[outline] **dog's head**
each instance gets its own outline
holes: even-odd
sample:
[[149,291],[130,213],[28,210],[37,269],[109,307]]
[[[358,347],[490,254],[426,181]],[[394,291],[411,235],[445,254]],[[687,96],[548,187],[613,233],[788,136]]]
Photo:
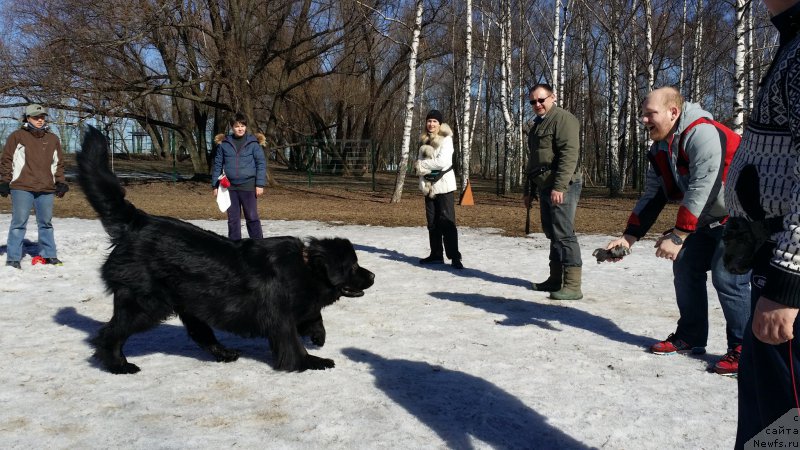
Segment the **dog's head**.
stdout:
[[434,147],[430,145],[424,144],[420,146],[419,151],[419,158],[422,159],[429,159],[433,158],[435,151]]
[[374,274],[368,270],[359,266],[355,251],[350,241],[342,238],[318,239],[311,238],[306,249],[309,265],[315,273],[325,280],[337,290],[338,295],[349,297],[359,297],[364,295],[364,290],[373,285],[374,281]]

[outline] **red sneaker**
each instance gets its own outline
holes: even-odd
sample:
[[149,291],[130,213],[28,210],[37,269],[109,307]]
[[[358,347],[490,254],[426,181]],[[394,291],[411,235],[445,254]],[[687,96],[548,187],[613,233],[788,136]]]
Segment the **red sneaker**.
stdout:
[[47,262],[44,257],[40,256],[34,256],[31,261],[31,263],[32,265],[43,264],[43,265],[48,263]]
[[714,366],[714,371],[718,374],[728,376],[736,376],[738,373],[738,367],[742,346],[738,345],[727,352]]
[[676,338],[674,334],[670,334],[667,339],[652,345],[649,350],[653,353],[659,355],[669,355],[677,353],[685,353],[690,352],[693,354],[705,354],[705,347],[694,347],[682,340]]

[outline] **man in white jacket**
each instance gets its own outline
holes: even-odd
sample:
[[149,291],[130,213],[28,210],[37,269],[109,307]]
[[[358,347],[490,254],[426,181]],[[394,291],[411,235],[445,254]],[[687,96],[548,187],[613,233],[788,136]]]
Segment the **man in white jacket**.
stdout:
[[420,260],[420,264],[444,264],[444,254],[452,261],[452,266],[457,269],[463,269],[460,253],[458,249],[458,235],[456,227],[454,193],[457,187],[455,176],[452,169],[452,162],[454,150],[451,129],[443,120],[442,112],[434,109],[426,115],[426,131],[420,139],[421,146],[429,146],[433,148],[432,155],[424,158],[423,154],[432,152],[421,152],[415,164],[416,171],[420,176],[420,188],[425,194],[426,216],[430,247],[430,255]]

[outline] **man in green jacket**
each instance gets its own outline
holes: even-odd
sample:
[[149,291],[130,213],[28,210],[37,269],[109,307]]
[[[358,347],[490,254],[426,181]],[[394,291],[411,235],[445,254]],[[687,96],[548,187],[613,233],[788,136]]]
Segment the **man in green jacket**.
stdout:
[[582,188],[581,176],[578,172],[578,162],[580,154],[579,137],[579,122],[574,115],[555,104],[557,99],[552,87],[547,84],[537,84],[530,90],[529,97],[536,116],[533,126],[528,134],[529,153],[527,171],[528,181],[525,186],[524,205],[530,207],[536,189],[539,198],[542,228],[550,243],[550,274],[546,281],[532,284],[533,290],[550,292],[550,298],[558,300],[578,300],[582,298],[581,286],[582,262],[579,245],[574,230],[575,213]]

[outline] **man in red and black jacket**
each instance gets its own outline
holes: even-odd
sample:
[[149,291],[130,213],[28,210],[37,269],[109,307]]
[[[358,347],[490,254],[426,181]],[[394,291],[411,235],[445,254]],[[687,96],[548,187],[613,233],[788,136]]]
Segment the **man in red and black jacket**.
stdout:
[[674,227],[656,241],[656,256],[673,261],[674,284],[680,316],[674,333],[649,348],[652,353],[660,355],[689,352],[696,354],[704,354],[708,336],[708,299],[706,284],[709,270],[726,320],[727,353],[714,366],[715,372],[725,375],[736,375],[744,332],[750,309],[749,276],[733,274],[723,264],[724,245],[722,239],[723,225],[727,218],[723,188],[729,164],[739,143],[739,136],[726,127],[714,121],[712,115],[697,104],[685,102],[676,88],[666,87],[652,91],[642,105],[642,120],[653,142],[648,155],[650,161],[644,193],[633,209],[622,237],[609,243],[607,249],[619,246],[628,248],[647,233],[668,201],[681,202]]

